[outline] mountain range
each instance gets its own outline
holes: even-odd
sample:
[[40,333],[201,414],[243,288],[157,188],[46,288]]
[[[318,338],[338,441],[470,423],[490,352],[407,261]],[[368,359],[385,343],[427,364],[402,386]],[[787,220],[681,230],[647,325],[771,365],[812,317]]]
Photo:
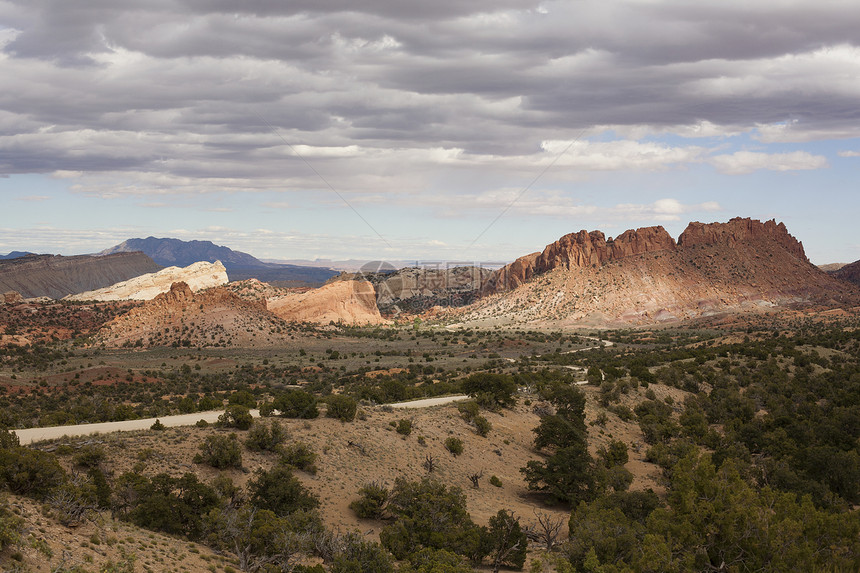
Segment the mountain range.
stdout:
[[283,286],[319,286],[339,273],[329,268],[263,262],[249,254],[222,246],[216,245],[210,241],[187,241],[171,238],[158,238],[150,236],[144,239],[133,238],[100,252],[98,257],[117,253],[139,251],[144,253],[159,265],[186,267],[197,262],[211,262],[220,261],[224,266],[231,281],[243,280],[253,278],[266,282]]
[[0,255],[0,260],[6,260],[19,258],[30,255],[34,255],[34,253],[29,252],[17,251],[13,251],[5,255]]

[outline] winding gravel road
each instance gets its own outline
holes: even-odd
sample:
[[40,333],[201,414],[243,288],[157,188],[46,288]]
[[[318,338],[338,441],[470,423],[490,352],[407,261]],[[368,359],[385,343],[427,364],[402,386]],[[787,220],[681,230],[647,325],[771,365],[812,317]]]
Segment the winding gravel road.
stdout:
[[[56,439],[64,436],[75,437],[123,431],[147,430],[152,426],[156,418],[141,419],[113,422],[21,429],[13,431],[18,435],[21,445],[28,445],[39,441]],[[190,426],[194,425],[201,419],[213,424],[224,411],[219,410],[168,416],[157,418],[165,427]],[[410,408],[424,408],[469,399],[464,395],[457,395],[389,404],[393,408],[403,409]],[[259,417],[259,410],[254,409],[250,412],[254,418]]]

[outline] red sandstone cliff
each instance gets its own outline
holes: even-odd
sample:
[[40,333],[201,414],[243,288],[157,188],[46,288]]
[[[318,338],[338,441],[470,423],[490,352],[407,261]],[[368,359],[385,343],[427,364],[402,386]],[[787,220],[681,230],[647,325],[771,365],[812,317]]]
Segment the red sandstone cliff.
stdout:
[[590,324],[594,325],[644,323],[685,319],[725,312],[753,312],[788,306],[846,307],[860,305],[860,289],[826,274],[809,262],[799,241],[789,234],[782,223],[736,218],[724,223],[691,223],[676,244],[661,226],[625,232],[614,240],[606,240],[599,231],[570,234],[547,246],[543,252],[525,256],[497,271],[485,286],[486,296],[468,311],[466,320],[509,320],[517,323]]
[[491,276],[485,288],[486,292],[499,292],[515,288],[533,277],[557,268],[566,268],[599,266],[611,261],[654,251],[674,251],[677,247],[675,241],[662,226],[655,226],[626,231],[614,239],[605,239],[605,235],[600,231],[588,232],[584,230],[566,235],[546,247],[543,252],[527,255],[500,269]]
[[764,222],[748,218],[734,218],[726,223],[709,223],[691,222],[678,239],[678,247],[683,248],[701,245],[723,244],[732,248],[739,243],[765,240],[774,242],[800,259],[808,262],[801,242],[789,234],[784,224],[771,220]]

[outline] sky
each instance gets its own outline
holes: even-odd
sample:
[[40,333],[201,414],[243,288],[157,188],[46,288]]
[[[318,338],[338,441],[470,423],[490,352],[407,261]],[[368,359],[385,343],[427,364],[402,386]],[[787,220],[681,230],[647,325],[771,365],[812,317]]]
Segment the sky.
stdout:
[[676,239],[690,221],[721,222],[737,216],[783,221],[815,264],[860,260],[860,192],[860,14],[855,1],[615,0],[419,0],[0,0],[0,254],[15,250],[71,255],[101,251],[129,238],[150,236],[208,240],[267,259],[404,259],[471,262],[506,261],[540,249],[567,233],[598,229],[613,237],[630,228],[663,225]]

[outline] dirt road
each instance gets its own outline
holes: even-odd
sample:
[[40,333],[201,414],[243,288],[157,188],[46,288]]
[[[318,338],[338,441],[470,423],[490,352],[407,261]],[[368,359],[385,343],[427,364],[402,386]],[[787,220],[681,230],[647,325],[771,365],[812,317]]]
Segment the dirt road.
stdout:
[[[27,445],[37,441],[55,439],[64,436],[72,437],[89,435],[99,433],[107,433],[119,431],[128,431],[149,429],[157,418],[147,418],[134,420],[89,424],[23,429],[14,430],[19,438],[21,445]],[[165,426],[169,427],[194,425],[202,419],[210,423],[217,421],[223,410],[161,417],[157,419]],[[259,410],[251,410],[252,416],[259,417]]]
[[469,399],[469,396],[463,395],[454,395],[456,396],[451,396],[423,399],[399,403],[387,404],[393,408],[422,408],[446,404],[457,401]]
[[[22,429],[14,430],[19,438],[21,445],[28,445],[35,442],[60,438],[64,436],[74,437],[121,431],[145,430],[150,428],[157,418],[142,419],[101,423]],[[201,419],[211,423],[216,422],[223,410],[168,416],[158,418],[164,426],[170,427],[195,425]],[[425,399],[392,404],[391,408],[424,408],[469,399],[464,395]],[[251,410],[252,417],[259,417],[259,410]]]

